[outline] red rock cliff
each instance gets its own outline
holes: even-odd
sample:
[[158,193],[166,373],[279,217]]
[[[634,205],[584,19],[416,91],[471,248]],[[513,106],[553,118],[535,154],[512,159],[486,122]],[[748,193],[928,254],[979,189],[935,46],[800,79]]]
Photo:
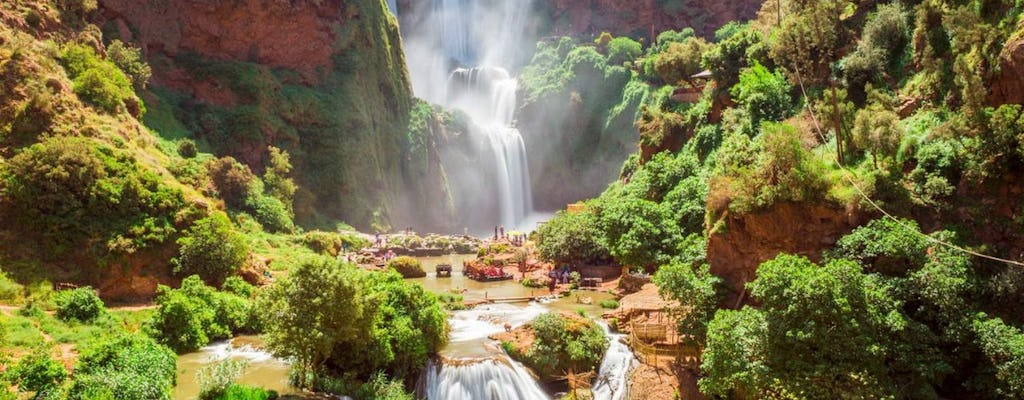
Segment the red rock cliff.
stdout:
[[[711,273],[722,278],[730,291],[723,305],[730,307],[736,306],[746,283],[755,279],[757,269],[762,262],[769,260],[782,253],[801,255],[815,261],[820,261],[823,250],[831,247],[844,235],[859,225],[859,216],[841,209],[819,204],[781,203],[759,212],[741,215],[735,214],[725,216],[725,226],[708,237],[707,256]],[[750,296],[744,296],[748,301]]]
[[337,26],[351,17],[343,1],[337,0],[315,1],[245,0],[212,1],[204,0],[100,0],[106,17],[117,27],[122,38],[142,44],[150,58],[157,54],[173,56],[192,52],[208,59],[246,61],[299,71],[309,78],[316,76],[318,69],[330,66]]
[[652,38],[662,31],[691,27],[699,34],[711,36],[717,28],[731,21],[753,19],[764,0],[735,0],[731,1],[703,0],[682,1],[678,0],[551,0],[548,6],[553,24],[553,35],[596,35],[605,30],[617,35],[630,34]]

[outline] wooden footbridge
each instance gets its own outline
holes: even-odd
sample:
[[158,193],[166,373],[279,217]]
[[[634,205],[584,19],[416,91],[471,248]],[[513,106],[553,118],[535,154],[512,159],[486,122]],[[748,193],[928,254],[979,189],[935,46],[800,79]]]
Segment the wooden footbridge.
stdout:
[[465,300],[464,303],[466,306],[471,308],[483,304],[508,303],[524,303],[534,301],[539,301],[548,298],[558,298],[561,296],[561,292],[555,292],[551,294],[539,295],[532,293],[528,296],[500,297],[490,297],[485,291],[485,297],[482,299],[475,299]]

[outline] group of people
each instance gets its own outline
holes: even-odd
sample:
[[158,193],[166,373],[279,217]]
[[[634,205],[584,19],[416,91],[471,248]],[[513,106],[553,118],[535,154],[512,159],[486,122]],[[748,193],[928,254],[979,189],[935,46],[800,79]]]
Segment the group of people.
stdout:
[[516,232],[511,232],[507,234],[503,226],[495,226],[494,231],[494,235],[493,240],[506,239],[510,241],[513,245],[517,246],[521,246],[525,243],[526,239],[526,235],[522,233]]
[[386,263],[398,256],[397,255],[393,250],[387,250],[389,251],[385,252],[383,257],[384,259],[385,264]]
[[548,277],[552,279],[549,280],[549,291],[554,292],[556,285],[561,284],[566,284],[570,283],[571,276],[570,272],[570,268],[567,264],[563,266],[558,268],[554,268],[548,273]]

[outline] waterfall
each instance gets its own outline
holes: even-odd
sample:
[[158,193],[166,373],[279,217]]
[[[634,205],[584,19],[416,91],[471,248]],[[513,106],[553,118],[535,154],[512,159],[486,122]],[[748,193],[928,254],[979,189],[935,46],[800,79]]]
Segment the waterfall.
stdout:
[[397,0],[387,0],[387,4],[390,11],[391,11],[393,15],[398,16],[398,9]]
[[624,400],[627,394],[628,374],[637,361],[626,343],[621,342],[625,335],[612,333],[606,323],[600,322],[599,324],[605,332],[610,341],[610,346],[603,359],[600,367],[598,376],[592,388],[594,400]]
[[520,227],[528,215],[533,211],[529,172],[525,144],[519,131],[513,127],[518,82],[503,68],[479,67],[470,69],[455,69],[448,78],[446,104],[467,112],[480,128],[489,147],[490,153],[487,158],[493,160],[496,175],[491,181],[498,194],[499,210],[498,223],[511,229]]
[[501,358],[493,358],[474,360],[441,361],[440,365],[434,361],[429,361],[425,375],[421,377],[418,394],[428,400],[533,400],[550,399],[526,370],[519,364],[505,356]]
[[[442,161],[451,184],[462,185],[453,191],[456,203],[464,209],[463,213],[477,218],[475,229],[488,229],[496,225],[503,225],[509,230],[532,228],[527,219],[534,213],[526,147],[520,132],[515,128],[518,82],[507,70],[517,68],[526,62],[535,43],[536,22],[532,15],[533,0],[427,0],[410,5],[411,10],[403,10],[402,35],[414,93],[427,101],[466,112],[472,121],[470,132],[475,148],[453,162]],[[467,160],[485,165],[466,164]]]

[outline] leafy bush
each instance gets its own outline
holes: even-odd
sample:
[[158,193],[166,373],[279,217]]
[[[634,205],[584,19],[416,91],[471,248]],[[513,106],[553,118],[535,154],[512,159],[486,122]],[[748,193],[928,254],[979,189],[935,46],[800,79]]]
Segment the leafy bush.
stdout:
[[664,82],[671,85],[675,85],[695,74],[699,73],[703,70],[702,61],[702,56],[710,46],[708,43],[701,38],[691,37],[680,43],[671,43],[665,51],[658,55],[655,64],[655,70]]
[[87,250],[98,256],[113,253],[129,253],[166,240],[175,232],[174,224],[175,214],[186,205],[181,192],[164,184],[162,178],[138,163],[132,154],[85,137],[52,137],[24,149],[6,163],[0,172],[2,178],[0,208],[14,227],[26,234],[26,239],[41,245],[40,257],[55,257],[71,250]]
[[289,176],[293,167],[288,153],[270,145],[267,166],[263,178],[266,187],[266,191],[268,195],[280,201],[284,206],[290,216],[292,213],[294,196],[296,191],[296,186],[293,180]]
[[184,139],[179,142],[177,149],[177,153],[182,157],[188,159],[196,157],[198,154],[198,149],[196,144],[194,140],[188,139]]
[[153,335],[162,343],[179,352],[195,350],[217,339],[226,339],[237,333],[258,331],[260,326],[255,309],[246,298],[232,293],[216,291],[213,287],[206,286],[198,276],[194,275],[183,280],[180,289],[175,290],[163,285],[159,286],[156,302],[158,307],[150,326]]
[[105,312],[104,304],[97,294],[97,292],[90,287],[84,287],[58,292],[55,299],[57,307],[55,317],[65,321],[75,320],[83,322],[92,322]]
[[198,275],[205,281],[216,286],[221,285],[227,277],[238,271],[246,262],[249,252],[249,247],[243,236],[235,231],[228,217],[221,212],[215,212],[209,216],[195,222],[184,237],[179,238],[177,242],[180,247],[178,256],[172,259],[175,273],[183,276]]
[[108,398],[128,400],[150,400],[154,399],[169,400],[176,380],[176,356],[172,350],[141,334],[125,334],[112,338],[108,338],[88,348],[82,353],[75,370],[74,381],[69,390],[69,398],[73,400],[87,400]]
[[599,302],[600,307],[607,309],[616,309],[620,306],[619,302],[613,299],[607,299]]
[[282,232],[289,233],[294,231],[295,227],[291,217],[289,207],[277,198],[267,195],[263,193],[263,184],[257,181],[251,185],[244,201],[245,208],[249,210],[253,213],[253,217],[266,229],[271,232]]
[[539,316],[530,323],[535,332],[536,337],[530,348],[524,350],[524,355],[514,352],[509,355],[519,359],[539,374],[543,380],[550,380],[571,371],[578,373],[588,372],[596,369],[608,347],[608,343],[601,328],[592,321],[584,317],[570,316],[549,312]]
[[682,43],[695,36],[695,31],[691,28],[687,27],[679,30],[680,31],[668,30],[659,33],[656,38],[655,44],[650,50],[656,53],[665,52],[672,43]]
[[617,262],[626,265],[646,268],[668,263],[676,253],[677,245],[681,240],[679,226],[672,222],[673,216],[664,205],[644,199],[627,196],[621,197],[607,197],[603,195],[600,201],[600,217],[598,223],[610,252]]
[[397,272],[405,278],[421,278],[426,276],[426,272],[424,271],[420,261],[413,257],[401,256],[389,261],[388,268]]
[[197,378],[200,388],[199,398],[202,400],[213,400],[221,398],[225,395],[227,391],[243,373],[246,366],[245,361],[235,360],[224,360],[204,366],[197,371]]
[[256,289],[256,287],[249,283],[239,276],[232,276],[227,278],[221,288],[223,291],[237,295],[243,298],[251,298]]
[[268,391],[264,389],[235,384],[227,388],[224,393],[214,400],[274,400],[278,398],[277,392],[272,391]]
[[734,211],[746,212],[763,208],[781,201],[804,201],[822,198],[829,184],[824,175],[825,166],[805,148],[796,129],[789,124],[764,124],[761,134],[753,141],[747,140],[744,135],[730,135],[719,151],[715,175],[711,181],[708,204],[710,210],[719,210],[724,204]]
[[250,188],[254,183],[257,178],[248,168],[231,157],[223,157],[209,162],[207,166],[211,178],[218,193],[228,206],[235,208],[240,208],[244,207],[246,199],[250,192]]
[[145,89],[152,75],[152,71],[150,67],[143,59],[141,49],[124,43],[115,39],[111,44],[107,46],[106,52],[108,59],[130,77],[134,87],[140,90]]
[[125,106],[133,116],[140,117],[144,112],[144,106],[142,102],[135,94],[131,82],[124,72],[111,62],[100,59],[91,48],[83,45],[71,44],[65,48],[61,58],[66,68],[73,79],[73,91],[84,100],[93,104],[108,112],[115,113]]
[[763,121],[778,121],[788,116],[791,111],[792,99],[790,94],[792,87],[779,71],[771,72],[757,61],[752,66],[743,70],[739,76],[739,82],[729,90],[736,102],[746,109],[755,127]]
[[639,57],[642,53],[642,47],[638,42],[628,37],[616,37],[609,42],[607,46],[607,61],[609,65],[620,65],[626,62],[630,62]]
[[24,357],[4,373],[14,384],[18,385],[20,392],[46,392],[58,388],[68,375],[63,365],[52,358],[46,350],[38,350]]
[[985,356],[989,359],[996,369],[996,376],[1000,385],[994,391],[1000,395],[1010,398],[1018,398],[1024,396],[1024,333],[1019,329],[1005,323],[999,318],[986,319],[984,315],[979,315],[973,323],[973,328],[979,339],[979,344]]

